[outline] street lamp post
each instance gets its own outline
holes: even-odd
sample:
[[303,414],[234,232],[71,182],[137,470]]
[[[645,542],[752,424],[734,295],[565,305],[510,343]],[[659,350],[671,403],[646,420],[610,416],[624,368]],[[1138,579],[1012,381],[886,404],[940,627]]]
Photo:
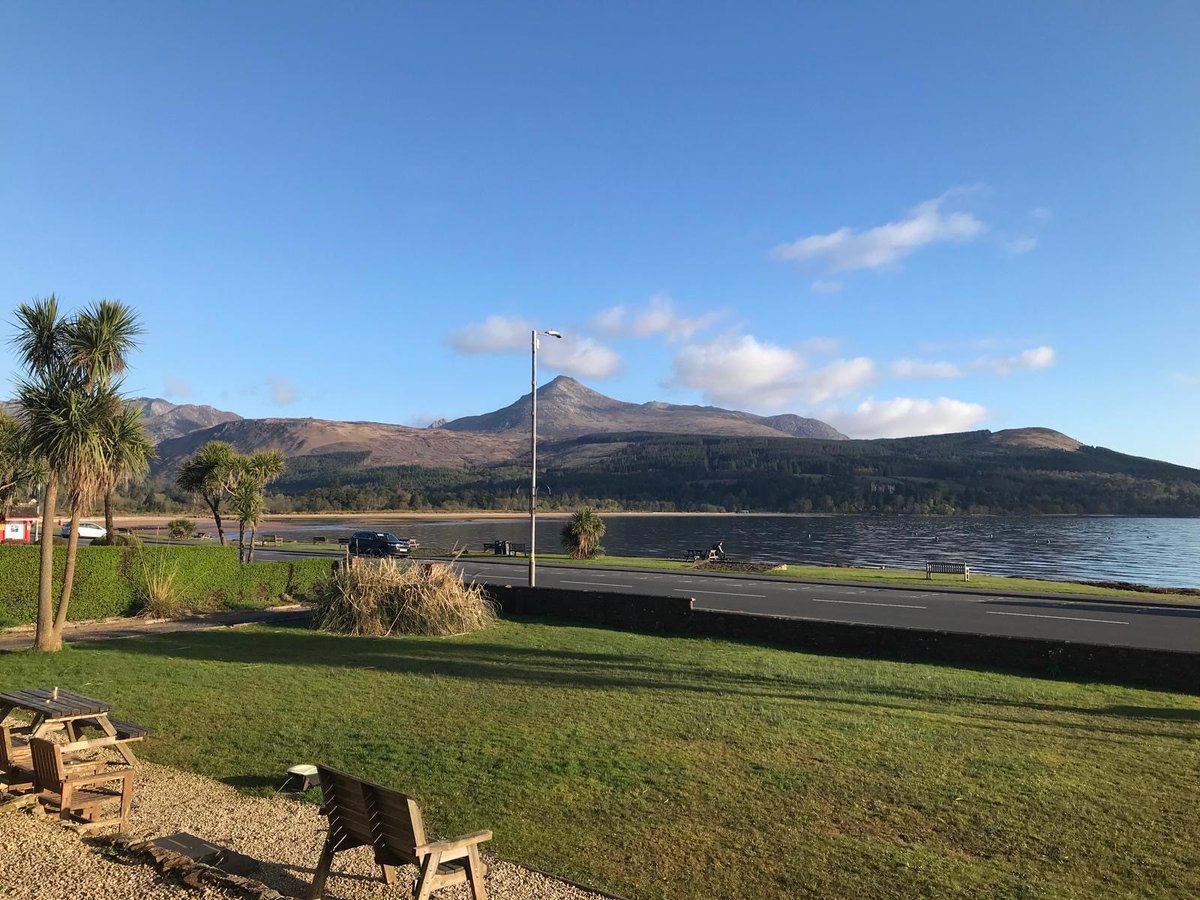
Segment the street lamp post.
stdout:
[[[537,495],[537,351],[539,346],[538,331],[534,329],[531,333],[531,479],[530,500],[530,525],[528,583],[531,588],[536,586],[536,517]],[[561,339],[562,333],[552,330],[545,330],[542,334]]]

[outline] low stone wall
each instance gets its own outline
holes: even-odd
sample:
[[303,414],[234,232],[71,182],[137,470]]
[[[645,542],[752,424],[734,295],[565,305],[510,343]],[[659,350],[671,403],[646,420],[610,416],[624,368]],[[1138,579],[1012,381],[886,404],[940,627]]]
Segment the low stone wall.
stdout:
[[603,592],[583,592],[546,588],[488,586],[487,590],[504,615],[551,618],[638,632],[720,638],[774,644],[812,652],[903,661],[935,663],[1072,680],[1088,680],[1196,694],[1200,694],[1200,653],[1081,644],[1041,639],[911,629],[693,609],[692,599]]

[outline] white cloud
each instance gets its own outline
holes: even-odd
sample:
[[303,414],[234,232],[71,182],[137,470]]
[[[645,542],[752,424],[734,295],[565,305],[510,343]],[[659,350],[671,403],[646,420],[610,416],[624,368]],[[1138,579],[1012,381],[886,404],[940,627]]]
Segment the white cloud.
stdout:
[[482,323],[472,323],[451,333],[448,338],[450,345],[459,352],[470,355],[509,353],[520,350],[529,350],[532,325],[523,319],[494,315],[487,317]]
[[1048,222],[1052,217],[1052,211],[1048,208],[1043,206],[1039,206],[1030,211],[1030,216],[1035,222],[1042,223]]
[[897,378],[914,379],[946,379],[962,377],[964,373],[961,366],[948,362],[926,361],[908,358],[903,358],[893,362],[890,367],[892,375]]
[[1200,374],[1177,372],[1172,376],[1172,380],[1179,385],[1188,388],[1196,388],[1200,387]]
[[948,211],[943,208],[949,198],[964,193],[960,189],[921,203],[910,211],[907,218],[860,231],[845,227],[829,233],[813,235],[775,247],[771,257],[783,261],[823,261],[830,273],[879,268],[893,264],[926,246],[938,243],[963,243],[973,240],[986,230],[986,225],[970,213],[963,211]]
[[178,399],[188,399],[194,395],[194,391],[191,385],[187,381],[168,375],[163,378],[163,386],[165,395],[169,398]]
[[840,292],[844,289],[844,283],[830,280],[817,280],[811,283],[811,289],[814,293],[823,294],[832,294]]
[[821,412],[822,418],[849,436],[864,438],[883,438],[946,433],[972,430],[988,417],[987,409],[979,404],[945,398],[929,399],[901,397],[884,401],[866,400],[853,410],[845,411],[834,409]]
[[1038,243],[1038,238],[1034,236],[1027,235],[1023,236],[1019,236],[1010,240],[1003,241],[1002,245],[1007,253],[1014,256],[1028,253],[1035,249]]
[[603,379],[613,376],[620,368],[620,358],[614,351],[590,338],[581,338],[566,334],[563,339],[545,338],[541,340],[538,358],[549,368],[565,374],[582,378]]
[[664,335],[669,341],[689,340],[698,332],[710,327],[721,318],[722,313],[712,312],[693,317],[686,317],[679,313],[672,298],[664,294],[655,294],[641,310],[633,310],[624,305],[617,305],[604,310],[596,315],[592,321],[593,326],[602,333],[613,338],[643,338],[658,334]]
[[286,379],[279,376],[272,376],[268,381],[273,402],[280,406],[286,406],[292,404],[296,399],[296,388]]
[[1042,370],[1050,367],[1056,362],[1056,352],[1053,347],[1043,345],[1035,348],[1028,349],[1014,356],[1000,357],[986,357],[975,360],[971,365],[977,369],[992,372],[999,375],[1009,375],[1017,372]]
[[[583,378],[603,379],[614,375],[620,367],[620,359],[614,351],[590,338],[567,334],[563,338],[541,337],[538,357],[539,363],[560,373]],[[481,322],[468,325],[451,333],[447,340],[455,350],[466,355],[530,353],[532,326],[528,321],[518,318],[493,315]]]
[[864,357],[846,360],[836,360],[821,368],[808,371],[806,357],[801,351],[761,342],[749,335],[716,339],[707,343],[693,344],[681,348],[674,359],[672,385],[700,390],[708,401],[716,404],[755,409],[781,409],[792,405],[817,403],[863,388],[874,381],[875,369],[873,361]]

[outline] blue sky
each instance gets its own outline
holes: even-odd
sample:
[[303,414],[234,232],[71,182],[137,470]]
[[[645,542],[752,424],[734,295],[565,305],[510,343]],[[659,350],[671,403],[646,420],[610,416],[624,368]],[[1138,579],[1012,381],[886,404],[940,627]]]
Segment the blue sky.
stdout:
[[[148,330],[126,385],[131,393],[213,405],[251,416],[305,416],[412,423],[491,410],[528,391],[528,328],[557,328],[568,336],[538,355],[545,378],[562,371],[620,399],[701,403],[817,416],[858,437],[1045,425],[1087,442],[1200,467],[1200,226],[1200,6],[1193,3],[667,3],[41,4],[0,1],[0,280],[6,340],[17,303],[54,292],[71,307],[109,296],[134,305]],[[0,371],[15,367],[6,344]]]

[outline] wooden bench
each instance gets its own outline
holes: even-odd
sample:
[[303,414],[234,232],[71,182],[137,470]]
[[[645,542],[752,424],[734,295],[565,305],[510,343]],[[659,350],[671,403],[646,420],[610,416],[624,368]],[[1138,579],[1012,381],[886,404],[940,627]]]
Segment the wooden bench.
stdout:
[[[113,726],[117,738],[122,741],[141,741],[151,732],[150,728],[109,717],[109,724]],[[75,722],[76,727],[89,727],[102,730],[98,721],[94,719],[80,719]]]
[[396,879],[394,867],[398,865],[415,865],[420,873],[413,890],[414,900],[428,900],[434,891],[456,884],[468,884],[474,900],[486,900],[485,869],[477,845],[492,838],[492,831],[483,831],[446,841],[428,841],[420,808],[415,800],[394,790],[358,778],[338,770],[317,765],[324,800],[322,811],[329,819],[329,830],[308,895],[309,900],[317,900],[323,896],[325,883],[335,854],[355,847],[370,846],[374,851],[375,862],[381,866],[384,882],[390,886]]
[[311,543],[327,543],[328,537],[321,535],[311,537]]
[[260,537],[260,541],[262,545],[275,545],[282,544],[283,540],[278,535],[272,534],[265,534]]
[[960,574],[964,576],[964,581],[969,581],[970,573],[970,566],[960,563],[926,562],[926,579],[931,581],[934,574]]
[[26,790],[32,787],[34,783],[32,767],[32,757],[27,738],[17,738],[18,734],[29,734],[29,727],[0,725],[0,768],[3,774],[5,784],[10,791]]
[[[129,818],[133,799],[135,772],[130,766],[101,772],[82,772],[64,764],[61,745],[42,738],[31,738],[30,742],[36,785],[41,793],[41,798],[52,801],[59,807],[59,814],[62,819],[81,819],[84,823],[83,831],[92,831],[115,825],[119,831],[124,831]],[[116,817],[100,818],[103,805],[119,802],[119,813]],[[119,789],[111,787],[119,783]]]

